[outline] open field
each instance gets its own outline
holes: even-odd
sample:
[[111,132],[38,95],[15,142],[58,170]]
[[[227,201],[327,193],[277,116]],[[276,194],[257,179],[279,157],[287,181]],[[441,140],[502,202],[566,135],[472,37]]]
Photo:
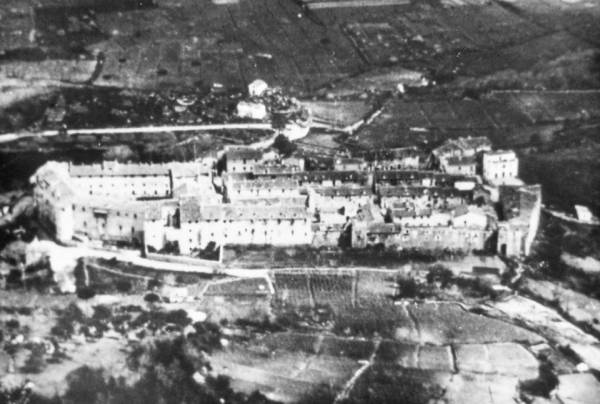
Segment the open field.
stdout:
[[329,385],[335,390],[340,389],[345,381],[349,379],[360,365],[355,361],[351,359],[326,355],[308,355],[300,351],[281,351],[269,354],[257,354],[245,349],[232,348],[213,354],[210,359],[212,367],[219,373],[231,377],[233,388],[249,394],[258,389],[268,397],[286,402],[297,402],[323,383]]
[[407,100],[397,99],[387,102],[381,115],[360,130],[355,141],[358,147],[388,146],[393,147],[412,145],[434,145],[447,138],[470,135],[475,136],[487,135],[497,147],[516,147],[530,144],[532,134],[541,132],[545,126],[557,124],[567,120],[600,118],[600,92],[594,91],[552,92],[506,91],[493,93],[478,100],[466,98],[448,99],[432,95]]
[[[18,4],[12,1],[0,8],[10,23],[0,27],[0,49],[17,50],[47,47],[54,58],[65,60],[82,52],[103,54],[102,70],[95,76],[95,84],[102,85],[154,89],[202,87],[217,82],[240,88],[257,77],[300,93],[307,93],[345,78],[379,67],[388,66],[430,72],[444,80],[457,76],[484,75],[505,69],[526,70],[536,63],[555,59],[567,50],[588,49],[593,46],[594,17],[598,12],[597,7],[582,9],[564,7],[564,3],[539,1],[511,6],[498,2],[474,2],[454,7],[431,3],[396,1],[368,2],[378,7],[363,7],[361,2],[309,2],[306,8],[291,0],[238,1],[234,4],[217,5],[208,0],[157,0],[153,2],[124,2],[112,9],[98,2],[53,2],[64,7],[47,7],[47,2]],[[18,61],[24,57],[17,52],[10,57]]]

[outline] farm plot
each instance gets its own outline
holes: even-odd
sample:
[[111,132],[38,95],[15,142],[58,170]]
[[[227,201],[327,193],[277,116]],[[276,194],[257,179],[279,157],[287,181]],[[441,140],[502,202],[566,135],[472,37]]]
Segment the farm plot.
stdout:
[[340,389],[344,384],[360,366],[355,360],[341,356],[319,355],[309,354],[304,351],[280,349],[270,352],[254,352],[251,345],[249,348],[231,347],[213,354],[210,359],[211,365],[216,372],[230,377],[234,389],[249,393],[258,390],[270,398],[285,402],[297,402],[313,389],[324,383],[335,389]]
[[557,121],[569,119],[586,118],[596,117],[600,116],[600,91],[571,91],[561,92],[546,91],[542,92],[500,92],[492,94],[490,98],[506,105],[510,105],[514,108],[518,108],[536,120],[546,119],[550,118],[553,121]]
[[362,306],[367,306],[375,304],[389,305],[391,297],[395,294],[395,277],[396,271],[387,271],[357,270],[357,284],[356,288],[357,300],[357,305]]
[[270,294],[270,288],[266,279],[262,277],[258,278],[248,278],[223,280],[209,284],[205,291],[205,295],[261,295],[261,296]]
[[407,306],[407,310],[416,321],[422,342],[428,342],[436,344],[455,343],[475,343],[521,341],[531,343],[540,342],[544,340],[537,335],[520,327],[481,315],[469,312],[456,303],[441,302],[439,303],[414,303]]
[[346,357],[357,360],[368,359],[375,349],[375,345],[373,341],[365,339],[354,339],[326,336],[322,338],[319,348],[319,354],[338,357]]
[[521,379],[532,379],[538,377],[538,363],[531,353],[522,346],[514,343],[497,343],[493,344],[467,344],[455,346],[457,369],[462,373],[495,374],[517,377]]
[[313,303],[309,287],[308,276],[304,273],[295,273],[275,272],[274,277],[274,285],[275,283],[277,301],[281,304],[288,304],[295,307],[308,306]]
[[430,370],[454,372],[454,361],[450,346],[441,346],[423,345],[403,343],[394,341],[383,341],[380,345],[377,353],[376,360],[383,362],[391,362],[403,368],[411,368],[423,370]]
[[291,332],[286,332],[284,333],[279,333],[266,335],[263,337],[259,338],[254,342],[256,345],[260,345],[271,351],[278,351],[282,350],[286,351],[303,352],[309,354],[318,354],[319,346],[318,336],[310,334],[306,334]]
[[309,276],[310,287],[315,303],[319,305],[331,305],[334,309],[348,307],[352,306],[354,301],[354,292],[353,288],[354,278],[354,273],[332,273],[334,274],[311,272]]
[[411,403],[446,402],[441,399],[447,386],[452,382],[452,374],[447,372],[427,371],[416,369],[406,369],[386,363],[376,363],[367,369],[356,382],[351,392],[351,398],[353,402],[376,403],[382,402]]
[[412,341],[419,341],[418,331],[415,327],[414,322],[407,311],[388,302],[387,304],[379,304],[375,303],[371,305],[363,304],[359,307],[347,310],[342,310],[336,313],[334,320],[334,330],[338,333],[347,333],[368,338],[378,334],[386,338],[397,338]]
[[322,122],[335,127],[343,128],[353,124],[364,118],[371,109],[370,105],[362,101],[339,101],[335,102],[319,101],[303,101],[302,105],[309,109],[312,113],[314,122]]
[[551,339],[562,345],[568,345],[572,343],[591,344],[596,344],[598,340],[566,320],[555,311],[533,300],[520,296],[511,296],[510,298],[494,303],[493,307],[505,313],[511,317],[523,321],[541,331]]
[[161,7],[117,13],[104,13],[98,16],[98,25],[104,33],[110,33],[110,37],[99,46],[106,56],[105,66],[97,84],[120,84],[134,87],[155,88],[167,85],[178,87],[208,85],[214,82],[224,83],[232,87],[241,87],[259,77],[274,85],[281,85],[300,92],[319,87],[326,83],[361,71],[364,65],[337,25],[329,26],[320,25],[312,18],[298,18],[302,11],[296,3],[289,1],[260,1],[242,2],[232,7],[223,7],[207,2],[184,0],[176,7]]
[[518,378],[512,377],[489,375],[458,374],[454,376],[451,383],[446,386],[445,398],[449,404],[483,404],[506,403],[514,403],[518,397]]

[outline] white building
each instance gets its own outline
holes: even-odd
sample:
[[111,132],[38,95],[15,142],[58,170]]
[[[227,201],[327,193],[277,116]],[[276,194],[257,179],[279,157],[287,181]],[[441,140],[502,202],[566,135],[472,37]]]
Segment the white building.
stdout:
[[260,79],[256,79],[248,85],[248,93],[250,97],[260,97],[269,89],[268,84],[264,81]]
[[518,159],[514,151],[509,150],[507,151],[500,150],[483,153],[483,177],[488,182],[495,185],[500,185],[510,183],[518,177],[518,170],[519,164]]
[[193,199],[181,204],[181,226],[179,236],[180,253],[191,254],[195,249],[204,248],[212,241],[218,246],[229,245],[273,245],[286,246],[310,244],[312,240],[311,222],[305,208],[296,206],[248,206],[232,205],[200,206]]
[[475,157],[471,156],[464,156],[462,157],[451,157],[445,158],[440,160],[440,168],[446,173],[454,175],[458,175],[475,176],[476,174],[477,165]]
[[226,171],[229,173],[250,173],[254,171],[254,166],[263,161],[263,153],[259,150],[254,149],[247,147],[230,147],[225,151]]
[[267,116],[267,111],[266,107],[263,103],[255,102],[244,101],[240,101],[237,105],[237,115],[241,118],[246,118],[256,120],[264,120]]
[[71,242],[74,236],[83,236],[89,239],[116,243],[141,244],[144,232],[144,218],[148,210],[167,201],[173,201],[172,197],[176,188],[182,197],[194,191],[206,201],[220,200],[210,180],[210,172],[206,172],[201,163],[191,162],[176,162],[164,164],[123,164],[115,162],[105,162],[101,164],[81,165],[71,165],[67,163],[48,162],[37,170],[30,180],[35,184],[34,197],[40,218],[54,231],[58,240],[66,243]]

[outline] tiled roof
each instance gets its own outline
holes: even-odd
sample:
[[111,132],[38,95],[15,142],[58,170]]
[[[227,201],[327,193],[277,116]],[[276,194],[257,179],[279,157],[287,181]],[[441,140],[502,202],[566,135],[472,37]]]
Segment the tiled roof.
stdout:
[[460,137],[456,139],[450,139],[445,142],[437,148],[433,150],[433,154],[437,156],[442,156],[446,154],[457,152],[463,152],[467,150],[480,150],[484,148],[491,149],[492,145],[490,140],[486,137]]
[[235,201],[236,204],[241,204],[251,206],[259,205],[268,206],[280,205],[285,206],[305,206],[307,197],[306,195],[299,195],[297,196],[280,197],[266,198],[236,198]]
[[371,223],[367,229],[367,233],[374,234],[395,234],[401,232],[401,227],[399,224],[389,223]]
[[412,186],[378,186],[378,194],[382,197],[408,197],[424,195],[430,195],[436,197],[466,197],[470,195],[471,191],[462,191],[452,187],[434,187]]
[[314,192],[322,196],[328,197],[335,196],[343,197],[356,196],[361,196],[372,195],[372,191],[371,187],[365,186],[356,187],[346,186],[342,186],[338,187],[318,187],[314,189]]
[[257,175],[282,174],[287,174],[296,173],[299,171],[299,167],[297,165],[271,164],[256,164],[253,168],[253,173]]
[[234,160],[240,160],[245,159],[252,160],[256,159],[257,160],[261,160],[263,155],[262,151],[256,149],[245,147],[232,147],[225,152],[226,159],[229,161]]
[[367,158],[375,161],[396,160],[400,160],[406,158],[420,157],[420,151],[415,147],[404,147],[400,148],[383,149],[377,150],[368,154]]
[[390,182],[403,182],[410,183],[419,182],[425,179],[431,179],[437,185],[447,184],[448,185],[452,185],[457,181],[465,180],[467,177],[463,175],[450,174],[432,171],[414,170],[392,170],[388,171],[375,171],[375,183]]
[[194,221],[227,220],[231,221],[250,220],[301,219],[308,219],[309,215],[304,206],[291,205],[293,206],[283,205],[262,206],[252,205],[231,204],[211,205],[202,205],[196,200],[191,198],[180,205],[181,222]]
[[342,165],[351,164],[365,164],[366,162],[363,158],[353,157],[337,157],[335,160],[335,164],[344,164]]
[[74,177],[110,176],[132,176],[165,175],[169,175],[169,168],[167,165],[157,164],[138,164],[130,163],[124,164],[114,161],[112,162],[105,162],[100,164],[82,165],[71,165],[69,168],[70,175]]
[[335,181],[350,182],[358,182],[356,183],[365,182],[368,178],[368,173],[355,171],[306,171],[293,174],[292,177],[304,183],[309,182]]
[[449,165],[456,166],[475,165],[476,163],[476,158],[473,156],[468,156],[458,157],[454,156],[446,159],[446,164]]
[[298,181],[291,178],[280,177],[276,178],[266,178],[261,178],[249,180],[231,181],[228,182],[228,187],[232,189],[254,189],[259,188],[263,189],[274,188],[298,188]]

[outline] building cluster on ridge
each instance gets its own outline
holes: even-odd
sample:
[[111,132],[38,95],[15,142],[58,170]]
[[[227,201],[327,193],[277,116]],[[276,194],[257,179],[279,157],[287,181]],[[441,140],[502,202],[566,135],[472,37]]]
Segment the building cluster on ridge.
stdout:
[[[330,170],[307,170],[303,156],[280,156],[275,152],[228,145],[218,156],[200,158],[196,161],[158,164],[127,164],[112,162],[89,165],[49,162],[39,168],[32,178],[35,185],[34,195],[41,218],[54,229],[57,239],[65,243],[82,240],[142,247],[148,252],[166,252],[198,257],[204,249],[232,245],[316,246],[337,245],[358,248],[381,245],[395,249],[446,249],[466,251],[495,251],[508,255],[528,254],[538,226],[541,204],[541,187],[524,185],[518,178],[518,159],[513,151],[493,151],[488,138],[464,138],[446,141],[426,158],[415,148],[392,149],[359,156],[335,158]],[[218,173],[217,166],[225,168]]]

